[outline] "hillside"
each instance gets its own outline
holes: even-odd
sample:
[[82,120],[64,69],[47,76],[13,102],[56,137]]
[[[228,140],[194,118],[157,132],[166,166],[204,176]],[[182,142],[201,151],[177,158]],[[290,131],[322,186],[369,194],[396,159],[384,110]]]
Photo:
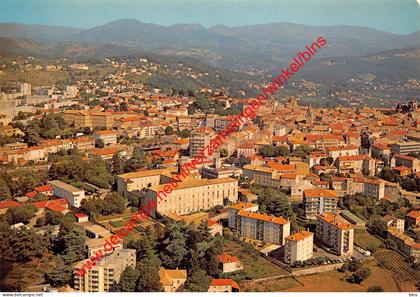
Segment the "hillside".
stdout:
[[280,64],[285,63],[307,44],[312,43],[320,34],[328,39],[328,46],[320,53],[320,57],[332,58],[337,57],[362,56],[388,50],[403,48],[411,46],[420,46],[420,32],[406,35],[399,35],[367,28],[347,26],[322,26],[314,27],[288,23],[278,23],[237,27],[215,26],[208,29],[200,25],[179,24],[166,27],[154,24],[150,24],[131,19],[124,19],[86,30],[59,27],[45,26],[33,26],[12,24],[0,24],[0,37],[21,38],[38,42],[52,41],[86,45],[90,48],[84,56],[88,55],[92,56],[102,52],[92,50],[92,47],[115,46],[107,53],[115,55],[124,55],[132,51],[146,51],[160,54],[179,55],[193,57],[214,66],[256,73],[269,72]]

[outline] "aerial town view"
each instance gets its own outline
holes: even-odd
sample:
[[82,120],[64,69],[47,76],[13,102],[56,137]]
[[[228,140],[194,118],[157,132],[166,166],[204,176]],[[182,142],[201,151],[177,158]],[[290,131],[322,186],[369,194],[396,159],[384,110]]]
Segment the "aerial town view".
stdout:
[[332,292],[336,295],[389,292],[396,295],[417,296],[420,289],[420,0],[85,0],[0,0],[0,296],[62,296],[63,292],[85,294],[99,293],[158,292],[166,294],[252,292],[287,292],[291,294]]

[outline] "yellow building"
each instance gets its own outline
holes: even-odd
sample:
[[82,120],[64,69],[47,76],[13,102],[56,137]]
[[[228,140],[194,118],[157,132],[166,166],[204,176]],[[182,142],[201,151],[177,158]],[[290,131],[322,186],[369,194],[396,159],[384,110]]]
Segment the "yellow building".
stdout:
[[313,233],[306,231],[303,231],[296,233],[285,238],[284,257],[284,262],[291,264],[297,261],[304,261],[312,258],[313,254]]
[[238,212],[239,222],[238,230],[242,236],[263,241],[268,242],[279,245],[284,245],[285,238],[290,235],[290,221],[283,218],[279,217],[270,216],[265,214],[255,213],[244,210],[241,210]]
[[316,238],[334,252],[340,256],[349,256],[353,254],[354,228],[354,226],[343,222],[339,220],[337,216],[331,213],[327,212],[317,217],[316,234]]
[[129,197],[130,192],[137,191],[161,184],[164,180],[164,176],[171,174],[173,168],[164,168],[166,169],[147,170],[143,171],[133,172],[122,174],[117,176],[117,191],[125,197]]
[[112,128],[114,121],[114,116],[112,113],[91,111],[92,110],[66,110],[63,115],[65,122],[69,124],[73,124],[77,127],[101,128],[105,128],[108,129]]
[[[237,201],[238,197],[238,180],[231,178],[209,179],[191,179],[180,182],[178,182],[176,187],[172,188],[169,184],[165,184],[153,186],[147,189],[146,196],[143,200],[143,205],[146,205],[148,200],[152,200],[157,202],[157,211],[159,214],[172,213],[179,215],[183,215],[202,210],[207,210],[219,205],[224,205],[228,201],[233,203]],[[156,216],[155,210],[152,210],[151,216]]]
[[166,269],[161,267],[159,271],[160,282],[162,286],[164,292],[176,292],[180,286],[181,286],[186,282],[187,276],[187,271],[185,270],[180,270],[176,269],[174,270]]
[[104,258],[89,270],[82,276],[77,273],[88,260],[82,260],[75,265],[73,272],[74,284],[74,288],[76,291],[87,292],[109,292],[115,282],[119,282],[121,275],[125,268],[129,266],[135,269],[136,259],[136,250],[132,249],[120,249],[122,250],[117,250],[112,254]]

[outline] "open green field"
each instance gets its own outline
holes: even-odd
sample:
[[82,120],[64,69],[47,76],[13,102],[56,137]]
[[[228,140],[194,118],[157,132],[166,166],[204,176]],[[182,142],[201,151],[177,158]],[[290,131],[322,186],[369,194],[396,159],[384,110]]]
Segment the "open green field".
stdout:
[[255,254],[251,254],[246,252],[241,245],[231,241],[226,240],[223,251],[230,254],[238,257],[244,267],[244,271],[249,278],[255,279],[275,276],[288,274],[288,272],[282,268],[274,264],[268,260],[262,257],[255,250]]
[[371,251],[375,251],[379,248],[382,243],[382,241],[373,235],[370,234],[367,230],[363,229],[355,229],[354,232],[354,242],[356,243],[363,248]]

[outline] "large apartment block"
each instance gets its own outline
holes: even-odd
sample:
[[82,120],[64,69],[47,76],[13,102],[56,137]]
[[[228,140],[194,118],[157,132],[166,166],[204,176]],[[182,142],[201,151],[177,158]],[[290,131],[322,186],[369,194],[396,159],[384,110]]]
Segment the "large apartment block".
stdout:
[[77,127],[101,128],[111,129],[114,122],[114,116],[112,113],[102,112],[97,112],[90,110],[66,110],[63,115],[65,122],[69,124],[73,124]]
[[328,212],[318,216],[317,219],[316,231],[315,235],[317,240],[318,240],[323,244],[332,249],[332,251],[341,256],[348,256],[353,254],[354,227],[354,226],[343,222],[338,219],[336,215]]
[[338,200],[336,192],[334,190],[320,189],[309,189],[304,191],[304,200],[305,214],[306,218],[311,219],[316,219],[318,215],[323,214],[326,212],[330,212],[335,213],[336,211]]
[[89,260],[82,260],[76,264],[73,271],[74,283],[74,288],[76,291],[87,292],[109,292],[114,283],[115,282],[119,282],[121,275],[125,268],[129,266],[135,269],[136,259],[136,250],[132,249],[120,249],[122,250],[117,250],[112,254],[104,258],[89,270],[81,277],[78,273],[79,269]]
[[304,261],[312,258],[313,254],[313,233],[306,231],[302,231],[291,235],[285,238],[284,257],[284,262],[291,264],[297,261]]
[[241,229],[240,228],[240,222],[238,214],[241,210],[244,210],[250,212],[257,212],[259,207],[258,204],[240,202],[229,207],[228,210],[229,213],[228,218],[228,227],[237,230]]
[[159,185],[153,186],[147,189],[146,195],[142,202],[145,206],[150,199],[158,203],[156,210],[152,210],[151,216],[156,216],[156,211],[160,214],[171,213],[179,215],[183,215],[202,210],[207,210],[219,205],[223,205],[227,202],[234,203],[238,200],[238,180],[231,178],[209,179],[192,179],[192,178],[178,183],[178,186],[170,191],[168,189],[169,185]]
[[209,145],[215,134],[214,130],[210,127],[201,127],[191,133],[190,138],[190,157],[194,157],[200,154],[204,149],[207,145]]
[[239,219],[238,230],[242,236],[263,241],[268,242],[279,245],[284,245],[285,238],[290,235],[290,221],[280,217],[269,216],[269,215],[251,212],[244,210],[239,210],[238,215]]

